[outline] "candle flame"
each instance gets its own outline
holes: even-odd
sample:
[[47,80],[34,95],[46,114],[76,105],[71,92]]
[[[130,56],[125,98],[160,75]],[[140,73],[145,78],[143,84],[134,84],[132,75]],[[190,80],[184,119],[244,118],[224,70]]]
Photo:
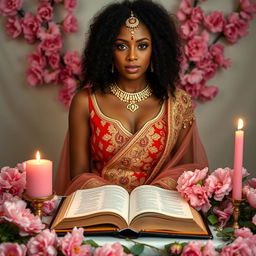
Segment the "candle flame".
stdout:
[[237,129],[240,130],[243,128],[244,122],[243,124],[243,119],[239,118],[238,122],[238,126]]
[[36,153],[36,157],[37,161],[40,161],[40,154],[39,149]]

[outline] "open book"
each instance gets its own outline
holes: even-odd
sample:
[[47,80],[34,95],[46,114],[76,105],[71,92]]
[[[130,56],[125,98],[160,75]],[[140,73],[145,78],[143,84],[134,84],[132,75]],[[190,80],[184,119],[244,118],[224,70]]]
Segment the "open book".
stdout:
[[133,190],[130,195],[124,188],[114,185],[109,185],[96,188],[82,190],[78,190],[67,197],[61,206],[50,227],[58,231],[71,229],[75,226],[80,227],[84,227],[85,231],[118,230],[130,229],[136,232],[176,233],[196,235],[210,237],[209,230],[205,224],[201,215],[194,209],[180,196],[179,192],[175,191],[166,190],[155,186],[147,185],[140,186]]

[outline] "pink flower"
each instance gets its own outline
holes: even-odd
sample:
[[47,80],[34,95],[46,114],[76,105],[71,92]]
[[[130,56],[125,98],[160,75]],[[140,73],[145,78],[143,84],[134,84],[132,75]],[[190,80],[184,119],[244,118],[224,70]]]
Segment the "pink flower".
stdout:
[[229,194],[232,189],[232,183],[231,170],[228,168],[223,168],[225,169],[219,168],[209,175],[205,181],[205,185],[207,189],[208,196],[211,197],[213,194],[215,200],[220,201],[224,198],[224,196]]
[[217,70],[217,64],[215,63],[214,62],[212,57],[210,53],[208,51],[200,61],[196,62],[196,67],[197,67],[204,71],[204,79],[207,80],[211,78],[216,74]]
[[34,237],[32,237],[29,241],[27,245],[28,253],[29,256],[35,256],[40,255],[49,256],[53,256],[57,255],[57,249],[56,251],[57,243],[57,236],[54,230],[44,229],[46,230],[44,230]]
[[0,220],[2,215],[3,217],[4,215],[4,210],[3,205],[6,201],[15,202],[20,200],[20,197],[11,195],[10,193],[2,193],[4,194],[0,194]]
[[95,253],[94,251],[94,256],[123,256],[127,255],[132,256],[132,254],[127,254],[123,252],[123,248],[121,244],[118,242],[116,242],[111,245],[109,244],[105,244],[101,247],[96,248]]
[[26,182],[26,174],[25,172],[21,172],[16,168],[4,167],[1,169],[0,176],[0,194],[5,193],[9,193],[13,195],[16,195],[21,196],[21,195],[25,188]]
[[256,225],[256,213],[252,219],[252,223],[255,225]]
[[183,173],[179,178],[177,182],[177,187],[176,187],[178,191],[182,193],[187,187],[190,187],[198,183],[202,182],[202,180],[204,180],[208,172],[208,168],[207,167],[201,170],[197,169],[193,172],[194,171],[187,171],[183,172]]
[[68,33],[70,33],[77,32],[78,30],[78,24],[77,19],[71,14],[73,13],[68,13],[64,20],[62,26],[63,24],[63,30]]
[[198,185],[194,185],[185,189],[181,194],[186,201],[189,202],[190,205],[199,211],[200,210],[204,211],[202,212],[207,212],[210,208],[211,207],[210,203],[208,199],[207,192],[206,188],[201,186],[202,185],[196,184]]
[[35,86],[39,85],[43,83],[43,71],[41,67],[37,66],[32,66],[34,67],[30,67],[27,71],[26,73],[27,75],[27,81],[31,86]]
[[64,0],[64,8],[69,11],[73,11],[76,7],[77,5],[77,1],[75,0]]
[[182,24],[180,28],[181,30],[181,37],[184,39],[189,39],[193,37],[197,33],[199,28],[198,24],[191,21],[192,20],[187,20],[183,25]]
[[25,245],[16,243],[11,243],[7,242],[5,243],[1,243],[0,246],[0,255],[3,256],[9,256],[7,255],[14,256],[25,256],[26,254],[27,249]]
[[184,13],[187,15],[191,13],[193,5],[192,0],[182,0],[180,4],[180,5],[179,9]]
[[37,38],[37,33],[39,29],[40,25],[38,20],[37,19],[34,15],[30,13],[26,13],[23,19],[22,20],[22,25],[24,36],[24,37],[28,43],[34,43]]
[[37,8],[37,19],[41,22],[45,22],[51,20],[53,16],[53,10],[52,6],[48,3],[45,3],[43,4]]
[[44,39],[39,45],[40,49],[41,49],[46,52],[47,55],[54,53],[58,51],[62,48],[63,44],[62,38],[61,36],[57,36],[53,38]]
[[83,228],[76,229],[78,228],[74,227],[71,234],[68,232],[64,237],[59,239],[59,243],[60,249],[64,255],[69,256],[88,256],[92,255],[91,250],[91,246],[89,245],[81,245],[84,239],[83,232]]
[[17,13],[21,8],[23,4],[23,0],[2,0],[0,3],[0,13],[1,13],[5,16],[13,16],[17,14]]
[[199,96],[201,91],[204,86],[204,79],[201,83],[193,84],[187,83],[183,85],[182,86],[181,88],[183,89],[192,96],[193,99],[197,99]]
[[214,11],[212,12],[204,18],[204,23],[207,28],[213,33],[222,32],[225,23],[224,14],[222,12],[218,11]]
[[240,10],[241,8],[240,15],[246,20],[251,20],[253,16],[256,12],[256,3],[251,0],[241,0],[239,1],[240,5]]
[[222,201],[220,207],[215,207],[214,206],[213,211],[218,217],[218,222],[221,227],[224,227],[227,223],[230,218],[230,217],[233,213],[233,204],[228,200]]
[[192,69],[189,73],[188,73],[183,76],[183,78],[182,83],[186,84],[188,83],[193,84],[197,84],[201,82],[203,78],[204,72],[201,70],[197,68]]
[[13,223],[19,227],[19,232],[21,236],[28,235],[35,233],[39,233],[44,227],[39,217],[32,214],[29,209],[26,209],[26,204],[23,200],[19,200],[17,201],[12,201],[14,202],[7,201],[3,203],[4,218],[8,221]]
[[11,16],[13,17],[8,17],[6,20],[5,26],[5,30],[8,36],[12,39],[14,39],[18,37],[22,32],[21,22],[19,18],[16,16]]
[[253,234],[249,228],[243,227],[239,229],[235,229],[234,233],[235,237],[239,237],[246,238],[253,236]]
[[204,20],[204,13],[202,9],[200,9],[202,8],[198,6],[193,8],[192,7],[191,17],[190,17],[192,22],[199,24],[200,23]]
[[179,10],[176,12],[176,15],[179,21],[180,20],[181,21],[185,21],[186,19],[186,15],[183,11]]
[[60,71],[61,70],[56,70],[51,72],[48,70],[44,70],[43,76],[45,83],[50,83],[57,84],[58,82],[58,78]]
[[203,247],[203,243],[200,241],[193,241],[191,242],[190,242],[185,246],[184,247],[181,255],[184,256],[202,256],[201,248]]
[[25,172],[26,170],[26,161],[25,161],[21,163],[17,163],[16,168],[20,171]]
[[38,36],[42,41],[48,39],[53,39],[57,37],[57,36],[61,36],[60,28],[57,24],[53,22],[49,22],[48,27],[48,29],[43,28],[45,27],[40,27],[39,31],[38,32]]
[[58,204],[58,201],[59,199],[57,195],[55,195],[53,199],[49,201],[45,201],[42,208],[43,214],[47,216],[48,215],[52,215],[56,209]]
[[48,62],[52,69],[58,69],[60,66],[60,54],[57,52],[55,52],[53,53],[48,56],[47,57]]
[[180,244],[176,242],[174,243],[172,243],[169,248],[170,253],[173,255],[178,255],[182,252],[183,246]]
[[81,59],[77,51],[67,51],[64,56],[63,58],[64,62],[65,63],[67,68],[71,70],[73,74],[79,75],[81,72]]
[[[194,61],[196,62],[201,60],[207,52],[208,48],[208,42],[207,38],[202,35],[200,36],[195,36],[191,39],[188,42],[184,47],[185,53],[189,60]],[[204,34],[206,34],[205,31]]]
[[46,65],[46,60],[45,55],[44,57],[41,53],[37,52],[34,52],[30,54],[26,57],[29,62],[30,67],[36,67],[41,68],[43,69]]
[[213,44],[210,48],[209,51],[215,63],[222,67],[226,68],[230,66],[230,60],[224,58],[224,46],[216,43],[217,44]]
[[256,208],[256,189],[252,188],[249,188],[249,189],[246,194],[247,199],[249,203],[252,207]]
[[59,93],[59,100],[64,103],[64,105],[68,108],[70,107],[71,101],[73,97],[75,90],[77,86],[76,80],[75,80],[72,78],[68,78],[64,81],[64,85],[60,88]]
[[201,100],[205,102],[206,101],[212,100],[218,93],[218,87],[214,86],[208,86],[206,87],[205,87],[200,90],[200,94],[199,96],[200,100]]
[[249,180],[248,183],[250,186],[251,187],[256,189],[256,178],[253,178]]
[[215,249],[213,245],[213,242],[211,241],[206,241],[208,242],[204,245],[206,246],[203,246],[202,251],[202,256],[218,256],[219,254]]

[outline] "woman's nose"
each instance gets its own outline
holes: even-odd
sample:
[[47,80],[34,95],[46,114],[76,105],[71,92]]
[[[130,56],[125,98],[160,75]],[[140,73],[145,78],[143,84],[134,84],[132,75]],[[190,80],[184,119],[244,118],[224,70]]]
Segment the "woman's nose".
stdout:
[[128,60],[131,61],[137,60],[137,56],[136,51],[134,48],[131,48],[128,54]]

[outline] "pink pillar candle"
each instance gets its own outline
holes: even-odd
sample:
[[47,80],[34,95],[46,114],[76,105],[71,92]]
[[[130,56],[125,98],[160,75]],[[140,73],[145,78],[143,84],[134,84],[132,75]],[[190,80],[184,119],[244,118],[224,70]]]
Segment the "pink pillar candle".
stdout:
[[52,195],[52,161],[44,159],[40,159],[40,154],[38,159],[35,159],[26,161],[26,194],[31,197],[34,198],[38,198],[47,197],[51,195]]
[[235,139],[234,158],[234,163],[233,178],[232,197],[235,200],[240,200],[242,197],[242,175],[243,157],[243,153],[244,135],[244,131],[242,130],[243,126],[243,120],[241,119],[239,119],[238,125],[238,129],[235,133]]

